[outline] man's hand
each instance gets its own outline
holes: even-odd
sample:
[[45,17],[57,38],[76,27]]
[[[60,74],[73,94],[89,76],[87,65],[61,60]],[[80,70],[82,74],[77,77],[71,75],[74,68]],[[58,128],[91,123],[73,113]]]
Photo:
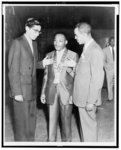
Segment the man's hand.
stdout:
[[69,104],[73,104],[72,95],[69,100]]
[[45,94],[42,94],[40,100],[41,98],[41,101],[44,105],[46,101],[45,97]]
[[68,67],[66,71],[69,73],[70,73],[74,70],[70,67]]
[[113,87],[115,84],[115,79],[113,75],[112,83]]
[[15,98],[16,101],[23,102],[23,96],[21,95],[16,95]]
[[96,111],[96,106],[93,104],[87,103],[86,108],[87,111],[91,111],[95,109]]
[[70,67],[76,67],[76,65],[77,63],[73,60],[69,58],[67,58],[69,59],[65,61],[64,65]]
[[44,68],[47,64],[48,65],[53,64],[53,59],[48,58],[48,56],[46,56],[42,61],[43,63]]

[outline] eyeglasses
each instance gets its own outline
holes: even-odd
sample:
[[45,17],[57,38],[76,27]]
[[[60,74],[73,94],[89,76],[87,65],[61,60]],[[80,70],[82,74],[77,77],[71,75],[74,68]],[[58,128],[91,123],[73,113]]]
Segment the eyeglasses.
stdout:
[[35,33],[42,34],[42,32],[38,30],[31,28]]

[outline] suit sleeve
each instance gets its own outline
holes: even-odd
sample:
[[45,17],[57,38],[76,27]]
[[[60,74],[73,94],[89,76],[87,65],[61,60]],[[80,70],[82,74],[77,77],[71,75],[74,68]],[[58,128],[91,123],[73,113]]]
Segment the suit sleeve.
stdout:
[[35,46],[36,52],[36,69],[44,69],[43,62],[39,60],[38,50],[37,45],[37,43],[35,42],[33,42]]
[[92,55],[90,63],[90,72],[91,76],[90,80],[89,91],[88,103],[95,104],[97,99],[98,99],[98,95],[99,89],[101,89],[103,84],[104,76],[103,66],[104,64],[104,57],[103,53],[99,52],[101,51],[95,50]]
[[43,82],[42,87],[41,95],[44,94],[45,94],[46,86],[47,86],[48,74],[48,66],[46,66],[44,72]]
[[37,64],[36,68],[39,69],[44,69],[43,62],[44,61],[38,61]]
[[[73,78],[75,75],[76,67],[77,66],[73,67],[73,69],[71,73],[70,74]],[[76,63],[78,63],[79,57],[77,53],[73,59]]]
[[104,53],[104,66],[105,70],[108,70],[112,68],[113,64],[114,63],[108,63],[108,55],[107,51],[106,53],[107,49],[106,47],[103,51]]
[[[79,57],[77,53],[74,58],[74,60],[77,64],[78,63]],[[76,67],[73,68],[74,75],[75,75]]]
[[20,44],[18,40],[17,40],[13,41],[13,42],[9,52],[8,61],[9,75],[9,79],[12,95],[12,96],[21,95],[22,95],[21,83],[20,78],[20,72],[21,56],[21,49]]
[[105,49],[103,50],[104,54],[104,67],[105,69],[108,68],[107,62],[107,58],[106,51]]

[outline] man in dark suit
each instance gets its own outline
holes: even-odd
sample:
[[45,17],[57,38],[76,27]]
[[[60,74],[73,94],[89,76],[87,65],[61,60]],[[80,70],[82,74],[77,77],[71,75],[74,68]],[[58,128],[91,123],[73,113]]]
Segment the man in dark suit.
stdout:
[[75,38],[79,44],[84,44],[84,48],[81,56],[77,65],[76,69],[76,73],[74,83],[73,99],[74,103],[78,108],[79,110],[79,114],[81,122],[82,127],[83,135],[84,142],[93,142],[97,141],[97,131],[96,112],[96,106],[98,102],[98,99],[99,93],[102,87],[104,78],[104,72],[103,68],[104,62],[104,57],[102,49],[100,47],[91,36],[91,27],[89,24],[85,23],[78,23],[74,31],[75,35]]
[[43,103],[47,102],[49,109],[49,137],[48,141],[56,141],[57,139],[57,130],[59,111],[61,116],[62,130],[61,129],[62,141],[68,142],[67,141],[72,141],[71,123],[72,103],[72,96],[73,86],[75,71],[76,64],[78,60],[78,56],[75,52],[71,51],[66,48],[67,40],[64,34],[62,33],[57,33],[55,36],[54,40],[54,44],[55,50],[47,54],[48,59],[52,59],[53,61],[50,65],[46,66],[43,84],[41,96],[41,102]]
[[[41,32],[41,26],[38,20],[33,19],[35,18],[30,18],[26,21],[25,28],[25,34],[18,38],[14,40],[10,49],[8,60],[9,75],[10,89],[10,95],[13,99],[14,122],[14,127],[15,127],[14,131],[14,135],[15,141],[33,141],[34,139],[36,123],[36,77],[37,57],[38,57],[37,50],[37,45],[35,41],[35,40],[39,35]],[[39,64],[40,67],[44,67],[41,61]],[[43,64],[46,65],[46,63]]]

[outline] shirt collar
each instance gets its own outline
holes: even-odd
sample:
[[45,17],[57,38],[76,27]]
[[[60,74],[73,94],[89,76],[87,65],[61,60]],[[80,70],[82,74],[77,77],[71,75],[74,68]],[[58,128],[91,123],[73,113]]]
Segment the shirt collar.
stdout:
[[59,51],[55,51],[58,53],[56,54],[61,54],[67,49],[65,48]]
[[32,44],[32,40],[30,39],[26,33],[24,35],[29,43]]
[[114,48],[115,50],[115,45],[113,48],[110,44],[109,47],[110,49]]
[[86,49],[93,41],[93,37],[89,42],[84,45],[84,49]]

